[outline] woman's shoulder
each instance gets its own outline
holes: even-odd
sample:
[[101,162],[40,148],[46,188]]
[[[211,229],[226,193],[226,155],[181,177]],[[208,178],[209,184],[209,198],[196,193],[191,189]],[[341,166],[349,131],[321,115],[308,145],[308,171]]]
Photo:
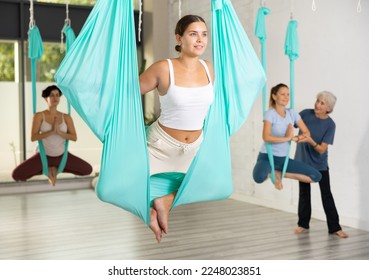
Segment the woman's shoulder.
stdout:
[[155,62],[146,70],[155,71],[157,73],[165,72],[169,71],[168,62],[167,60],[160,60]]
[[286,108],[286,110],[287,114],[291,117],[289,118],[293,118],[291,119],[296,122],[300,120],[298,119],[301,119],[301,115],[293,108]]
[[294,113],[298,112],[293,108],[286,108],[286,111],[293,113]]
[[61,112],[58,111],[58,113],[60,113],[62,117],[63,118],[67,121],[72,120],[72,116],[69,114],[68,114]]
[[270,108],[264,112],[264,120],[269,120],[275,116],[276,116],[276,112],[274,108],[272,107]]
[[34,114],[34,119],[36,120],[43,119],[45,115],[47,112],[47,110],[43,111],[37,112]]
[[202,60],[206,65],[208,69],[212,79],[214,82],[214,72],[213,67],[211,62],[206,60]]
[[300,113],[301,117],[303,115],[314,115],[314,109],[308,108],[301,110]]
[[212,63],[210,61],[203,59],[199,59],[205,62],[207,66],[212,68]]
[[169,62],[167,61],[172,59],[162,59],[164,60],[159,60],[153,63],[152,66],[157,67],[163,67],[168,68],[168,64]]

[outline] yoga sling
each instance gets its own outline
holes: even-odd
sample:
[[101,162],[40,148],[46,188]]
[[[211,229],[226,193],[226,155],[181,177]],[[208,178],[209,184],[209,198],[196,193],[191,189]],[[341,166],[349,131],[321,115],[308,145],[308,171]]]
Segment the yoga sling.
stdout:
[[95,5],[79,35],[55,75],[55,80],[71,104],[96,135],[103,143],[103,150],[99,180],[96,189],[97,196],[102,200],[120,207],[138,216],[148,225],[150,221],[150,202],[156,197],[178,190],[172,207],[183,204],[211,200],[225,199],[233,192],[232,182],[229,137],[239,129],[245,121],[254,102],[265,83],[264,71],[229,0],[212,0],[212,41],[214,70],[215,74],[214,99],[206,118],[203,131],[204,140],[187,173],[167,173],[149,176],[149,165],[139,83],[133,10],[131,1],[123,0],[99,0]]

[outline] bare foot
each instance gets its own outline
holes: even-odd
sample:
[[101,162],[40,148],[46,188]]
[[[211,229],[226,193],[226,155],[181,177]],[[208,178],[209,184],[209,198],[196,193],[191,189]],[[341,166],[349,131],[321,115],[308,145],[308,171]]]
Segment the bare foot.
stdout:
[[154,207],[157,212],[158,220],[157,218],[160,227],[163,231],[163,232],[167,234],[168,232],[168,224],[169,212],[174,200],[175,194],[176,193],[171,193],[167,195],[162,197],[156,198],[154,201]]
[[55,186],[56,181],[56,177],[53,175],[49,173],[48,178],[49,183],[50,185]]
[[49,177],[49,183],[53,186],[55,186],[57,177],[57,168],[53,166],[49,168],[48,179]]
[[55,186],[56,185],[56,181],[57,179],[55,175],[52,179],[52,186]]
[[344,231],[340,230],[334,233],[335,234],[341,238],[348,238],[349,237],[348,234],[347,235]]
[[50,175],[48,177],[48,181],[50,185],[54,186],[53,181]]
[[275,180],[274,185],[276,189],[281,190],[283,189],[282,181],[281,176],[281,172],[279,171],[275,171]]
[[155,209],[151,208],[150,209],[150,228],[154,233],[159,244],[162,238],[162,231],[159,225],[158,221],[157,212]]
[[294,234],[300,234],[304,232],[308,232],[308,229],[304,228],[299,226],[300,227],[295,228],[294,230]]

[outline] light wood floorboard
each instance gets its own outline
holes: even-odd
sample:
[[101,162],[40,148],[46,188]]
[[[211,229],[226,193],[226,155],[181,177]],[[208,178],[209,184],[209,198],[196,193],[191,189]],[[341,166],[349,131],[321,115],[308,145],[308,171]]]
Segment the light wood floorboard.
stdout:
[[296,224],[296,215],[229,199],[224,201],[216,201],[180,206],[173,210],[170,217],[169,233],[160,244],[157,244],[151,231],[135,216],[119,208],[98,200],[93,190],[89,189],[50,192],[4,195],[0,195],[0,259],[17,260],[21,259],[32,260],[124,259],[181,260],[205,259],[210,260],[221,259],[236,260],[319,260],[338,259],[369,260],[369,232],[345,227],[345,231],[351,236],[347,239],[341,239],[334,235],[328,235],[325,221],[312,220],[310,232],[295,236],[292,231]]

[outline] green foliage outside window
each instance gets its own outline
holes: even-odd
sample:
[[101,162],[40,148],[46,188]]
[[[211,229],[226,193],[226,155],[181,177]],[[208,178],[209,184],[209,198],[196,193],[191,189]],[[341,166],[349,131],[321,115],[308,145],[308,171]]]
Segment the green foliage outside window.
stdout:
[[14,54],[14,44],[12,43],[1,43],[0,41],[0,81],[14,81],[15,77]]
[[[69,0],[69,4],[72,5],[86,5],[90,6],[95,4],[96,2],[96,0]],[[65,0],[38,0],[38,2],[56,3],[65,4],[66,4],[67,1]]]
[[65,55],[65,51],[61,53],[60,48],[61,48],[60,43],[47,43],[43,42],[44,49],[44,53],[42,57],[38,62],[38,71],[37,76],[38,76],[37,80],[39,81],[46,82],[54,82],[54,75],[56,72],[61,62]]

